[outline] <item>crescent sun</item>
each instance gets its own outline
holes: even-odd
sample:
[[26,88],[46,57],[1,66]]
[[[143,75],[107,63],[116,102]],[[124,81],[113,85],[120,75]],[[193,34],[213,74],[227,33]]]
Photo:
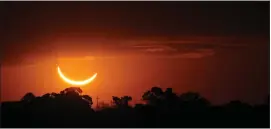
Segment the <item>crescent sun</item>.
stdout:
[[68,78],[62,73],[60,67],[59,69],[59,65],[57,68],[59,76],[67,83],[71,84],[72,85],[82,86],[90,83],[91,82],[96,78],[97,74],[96,72],[92,77],[91,77],[85,80],[78,81],[77,79],[77,81],[73,80],[72,80]]

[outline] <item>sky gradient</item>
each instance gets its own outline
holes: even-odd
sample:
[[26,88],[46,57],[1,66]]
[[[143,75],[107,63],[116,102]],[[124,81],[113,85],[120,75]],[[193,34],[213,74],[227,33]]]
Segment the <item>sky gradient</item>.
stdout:
[[98,97],[105,101],[110,100],[112,96],[131,95],[134,100],[139,100],[145,91],[156,85],[164,88],[171,87],[178,93],[190,91],[198,92],[215,104],[223,103],[237,99],[251,103],[260,103],[269,93],[269,2],[178,2],[1,2],[4,13],[4,26],[1,74],[1,101],[19,100],[27,92],[32,92],[36,95],[41,95],[50,92],[59,92],[69,86],[60,79],[56,70],[57,63],[64,73],[71,78],[80,80],[90,76],[97,71],[98,75],[94,82],[82,88],[85,94],[88,94],[94,98]]

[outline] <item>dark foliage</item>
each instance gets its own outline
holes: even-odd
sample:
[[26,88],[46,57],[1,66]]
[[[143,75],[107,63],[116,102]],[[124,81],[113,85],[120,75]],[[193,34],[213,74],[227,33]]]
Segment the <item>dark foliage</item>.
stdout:
[[164,91],[158,87],[153,87],[142,95],[142,98],[147,104],[137,104],[133,107],[129,105],[129,101],[131,101],[133,97],[127,96],[119,97],[113,96],[112,99],[114,105],[110,107],[105,104],[101,110],[94,111],[91,107],[93,103],[91,97],[87,95],[82,95],[82,90],[76,87],[72,87],[64,90],[59,93],[49,93],[45,94],[40,97],[36,97],[33,93],[27,93],[19,102],[3,102],[1,105],[1,112],[2,116],[1,123],[1,127],[242,127],[247,128],[251,127],[260,128],[262,127],[269,128],[269,95],[264,104],[254,106],[238,101],[232,101],[226,104],[218,106],[211,105],[209,101],[203,97],[199,93],[189,92],[178,95],[173,92],[172,88],[168,88]]

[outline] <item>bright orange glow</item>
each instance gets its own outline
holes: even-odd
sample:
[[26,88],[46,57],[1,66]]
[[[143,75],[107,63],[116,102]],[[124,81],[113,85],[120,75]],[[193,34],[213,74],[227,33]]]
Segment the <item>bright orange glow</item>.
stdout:
[[70,85],[83,86],[90,83],[91,82],[96,78],[97,74],[96,72],[92,77],[91,77],[85,80],[79,81],[75,81],[68,78],[64,76],[64,75],[61,71],[59,67],[59,65],[57,68],[59,76],[67,83],[72,84]]

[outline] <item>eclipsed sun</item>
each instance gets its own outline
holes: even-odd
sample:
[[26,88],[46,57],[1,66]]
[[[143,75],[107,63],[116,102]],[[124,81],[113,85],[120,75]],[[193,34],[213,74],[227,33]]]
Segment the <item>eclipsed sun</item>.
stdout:
[[60,67],[59,69],[59,65],[57,68],[59,76],[67,83],[73,85],[79,86],[83,86],[90,83],[91,82],[96,78],[97,74],[96,72],[92,77],[91,77],[85,80],[79,80],[81,81],[77,80],[78,81],[72,80],[68,78],[62,73]]

